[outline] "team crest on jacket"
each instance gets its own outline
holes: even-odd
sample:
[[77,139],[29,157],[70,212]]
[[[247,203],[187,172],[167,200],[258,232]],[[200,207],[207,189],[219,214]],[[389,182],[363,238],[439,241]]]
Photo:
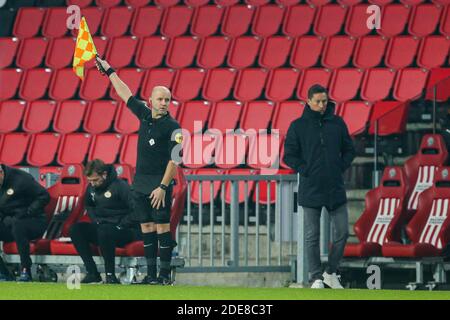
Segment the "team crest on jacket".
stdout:
[[14,194],[14,190],[11,188],[7,190],[6,193],[6,194],[10,196]]
[[149,143],[152,147],[155,143],[155,140],[153,138],[149,140]]
[[112,195],[110,191],[106,191],[108,192],[105,192],[104,196],[106,197],[104,198],[111,198]]
[[442,178],[446,179],[448,176],[448,170],[446,169],[445,168],[442,172]]
[[183,137],[181,133],[177,133],[175,136],[175,140],[178,144],[182,143],[183,139]]

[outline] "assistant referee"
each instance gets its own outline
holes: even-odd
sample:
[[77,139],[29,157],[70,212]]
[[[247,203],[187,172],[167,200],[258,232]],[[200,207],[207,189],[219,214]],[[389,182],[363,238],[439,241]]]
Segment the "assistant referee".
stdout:
[[[174,147],[182,142],[181,128],[177,121],[169,114],[168,109],[172,94],[168,88],[161,86],[155,86],[149,99],[150,109],[146,103],[135,98],[129,88],[118,76],[114,69],[105,61],[97,57],[96,64],[100,72],[107,75],[119,96],[140,121],[138,139],[136,174],[133,183],[134,212],[140,223],[144,242],[144,250],[148,266],[148,272],[143,282],[149,284],[160,284],[164,285],[171,284],[170,271],[170,266],[172,251],[176,244],[170,233],[170,217],[173,183],[177,170],[178,159],[172,159],[171,155]],[[157,278],[157,263],[158,243],[159,241],[160,269],[159,275]]]

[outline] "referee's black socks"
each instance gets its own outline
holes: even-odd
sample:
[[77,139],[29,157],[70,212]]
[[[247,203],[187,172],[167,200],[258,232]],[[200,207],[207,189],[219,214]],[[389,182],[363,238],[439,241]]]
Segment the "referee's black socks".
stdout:
[[167,278],[169,278],[170,274],[170,266],[172,254],[172,252],[174,245],[174,241],[172,240],[171,233],[169,232],[164,232],[166,233],[158,234],[159,245],[160,249],[160,276]]
[[147,270],[148,277],[152,279],[156,279],[157,269],[157,258],[158,244],[158,240],[156,232],[152,232],[148,233],[143,233],[144,248],[144,252],[147,262]]

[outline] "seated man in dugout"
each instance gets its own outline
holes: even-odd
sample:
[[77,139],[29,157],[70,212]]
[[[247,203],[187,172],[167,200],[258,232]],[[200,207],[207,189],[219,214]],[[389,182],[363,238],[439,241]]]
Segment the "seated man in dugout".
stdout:
[[116,247],[121,247],[131,242],[136,241],[141,239],[139,224],[134,222],[132,218],[132,209],[129,185],[124,181],[118,178],[115,169],[113,165],[106,165],[102,160],[96,159],[89,162],[86,166],[84,173],[86,176],[89,184],[85,196],[85,208],[92,223],[84,222],[80,222],[73,225],[70,230],[70,236],[75,247],[82,259],[86,268],[87,273],[81,283],[102,283],[102,278],[93,259],[93,253],[91,248],[91,244],[99,246],[100,252],[104,260],[105,270],[106,276],[104,281],[108,284],[118,284],[120,283],[115,274],[115,251]]

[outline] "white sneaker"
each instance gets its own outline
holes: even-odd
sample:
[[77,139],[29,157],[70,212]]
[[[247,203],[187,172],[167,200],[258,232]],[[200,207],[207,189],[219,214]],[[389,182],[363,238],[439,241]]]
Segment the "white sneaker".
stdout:
[[336,273],[329,274],[326,272],[323,273],[323,279],[324,277],[323,283],[332,288],[333,289],[344,289],[340,282],[340,276],[336,275]]
[[313,289],[324,289],[324,284],[322,280],[318,279],[314,281],[311,287]]

